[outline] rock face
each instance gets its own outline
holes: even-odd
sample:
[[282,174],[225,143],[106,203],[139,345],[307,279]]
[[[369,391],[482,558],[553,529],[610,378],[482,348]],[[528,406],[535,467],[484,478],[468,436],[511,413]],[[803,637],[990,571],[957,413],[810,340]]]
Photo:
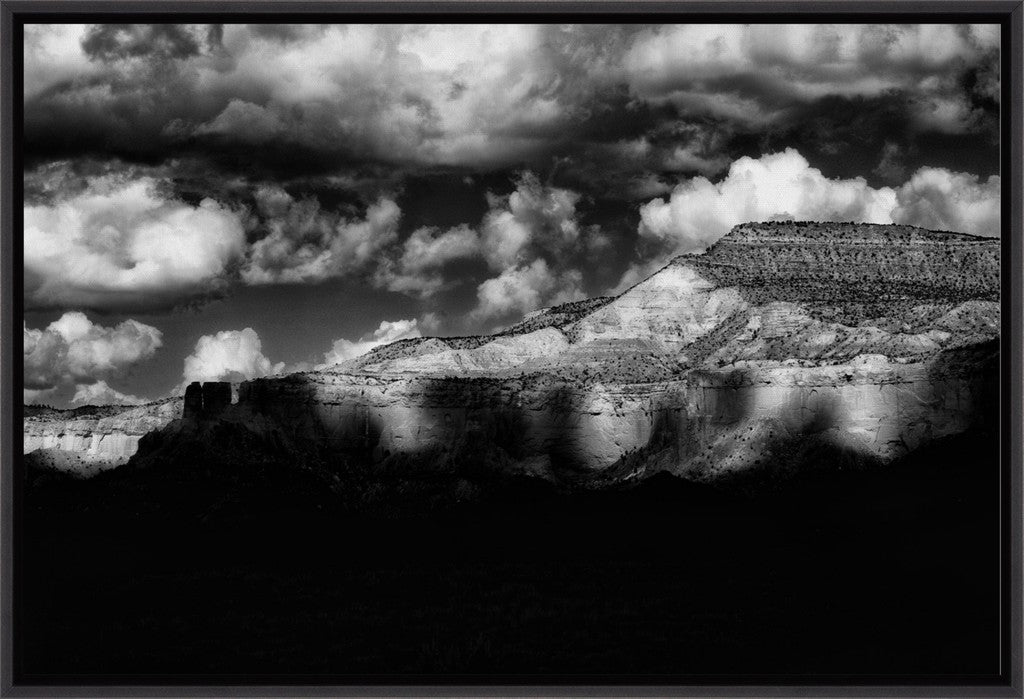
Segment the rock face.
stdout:
[[161,430],[174,420],[184,418],[194,421],[214,420],[225,412],[232,404],[233,386],[230,382],[192,382],[186,389],[183,398],[169,398],[139,406],[88,406],[66,410],[57,410],[45,407],[25,406],[23,453],[36,455],[32,458],[36,464],[88,477],[126,463],[138,450],[142,436]]
[[183,418],[207,419],[221,415],[232,402],[232,387],[230,382],[192,382],[186,388],[183,400]]
[[141,436],[162,428],[183,414],[182,400],[174,398],[139,406],[89,406],[68,410],[58,410],[25,406],[23,450],[26,454],[36,452],[43,462],[58,469],[88,475],[126,463],[137,450]]
[[726,480],[747,474],[823,465],[884,463],[933,439],[993,423],[998,402],[999,241],[897,226],[777,223],[740,225],[703,255],[683,256],[619,296],[578,302],[535,313],[518,325],[490,337],[406,339],[326,370],[244,382],[237,401],[214,416],[206,409],[207,393],[190,387],[186,420],[171,424],[168,433],[184,440],[202,421],[247,430],[292,450],[315,449],[321,462],[341,466],[355,461],[378,469],[411,468],[428,464],[529,473],[569,483],[620,481],[663,469],[700,481]]

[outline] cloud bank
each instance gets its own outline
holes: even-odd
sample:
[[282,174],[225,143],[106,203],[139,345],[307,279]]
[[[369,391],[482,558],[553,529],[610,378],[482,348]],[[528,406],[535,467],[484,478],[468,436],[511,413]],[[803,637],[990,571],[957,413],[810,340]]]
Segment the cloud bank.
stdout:
[[[617,279],[635,279],[678,253],[701,251],[739,222],[780,218],[893,222],[986,235],[999,235],[1000,48],[998,27],[979,25],[753,25],[173,25],[27,25],[24,38],[25,298],[27,311],[118,313],[174,313],[232,293],[223,306],[246,316],[211,327],[257,327],[275,348],[281,328],[260,326],[251,299],[267,303],[266,313],[284,313],[295,299],[315,296],[342,309],[353,289],[384,318],[398,318],[357,340],[338,340],[335,359],[411,333],[476,333],[514,322],[524,313],[567,300],[609,292]],[[82,400],[131,400],[137,391],[121,383],[138,363],[73,375],[42,358],[32,365],[32,398],[76,393]],[[190,356],[197,378],[260,375],[281,366],[264,355],[257,335],[240,330],[207,335],[210,346]],[[180,355],[161,367],[167,385],[180,380]],[[328,335],[293,353],[307,359],[327,343]]]
[[667,199],[657,198],[641,206],[639,232],[641,239],[654,244],[655,249],[674,254],[701,252],[738,224],[750,221],[791,220],[832,221],[853,221],[867,223],[895,223],[988,236],[999,236],[1000,178],[994,175],[984,182],[975,176],[939,168],[922,168],[900,187],[872,188],[863,178],[828,179],[796,150],[788,149],[782,152],[734,161],[724,178],[715,183],[701,176],[680,183]]
[[737,156],[735,140],[768,129],[792,135],[813,131],[822,114],[814,106],[829,98],[842,109],[898,110],[909,131],[898,137],[909,141],[919,132],[954,134],[989,132],[998,126],[999,27],[983,25],[413,25],[251,26],[233,25],[41,26],[27,31],[25,59],[26,137],[30,151],[68,157],[101,150],[136,162],[163,153],[200,157],[232,173],[359,170],[370,164],[403,168],[462,167],[477,170],[547,166],[556,157],[579,178],[619,184],[626,176],[671,172],[713,175]]
[[61,388],[75,386],[76,395],[98,400],[102,396],[113,402],[119,402],[119,396],[134,402],[140,399],[111,392],[105,381],[111,378],[123,376],[134,366],[152,357],[163,344],[162,334],[157,328],[132,320],[126,320],[110,328],[93,323],[82,312],[68,312],[42,330],[23,327],[24,383],[27,398],[31,400],[45,399]]

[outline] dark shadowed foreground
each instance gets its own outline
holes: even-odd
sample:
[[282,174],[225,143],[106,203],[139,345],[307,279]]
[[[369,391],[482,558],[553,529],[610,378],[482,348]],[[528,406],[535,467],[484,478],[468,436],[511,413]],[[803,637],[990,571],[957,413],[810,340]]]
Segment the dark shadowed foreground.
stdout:
[[381,479],[356,485],[348,500],[331,493],[316,479],[283,467],[202,464],[137,471],[121,468],[84,482],[29,469],[23,501],[17,629],[21,682],[354,682],[375,680],[480,681],[578,682],[601,675],[641,675],[631,681],[794,681],[823,682],[909,680],[981,682],[999,672],[998,440],[977,435],[940,440],[887,468],[806,476],[759,496],[727,494],[659,473],[631,489],[567,494],[533,480],[474,481],[431,473],[418,480]]

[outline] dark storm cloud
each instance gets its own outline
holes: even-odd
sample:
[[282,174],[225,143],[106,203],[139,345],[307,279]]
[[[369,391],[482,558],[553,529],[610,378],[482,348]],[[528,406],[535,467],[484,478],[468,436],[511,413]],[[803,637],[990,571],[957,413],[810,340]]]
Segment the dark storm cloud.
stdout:
[[150,25],[107,25],[90,26],[81,42],[83,50],[90,58],[109,61],[131,57],[156,57],[180,59],[198,55],[204,50],[212,49],[220,45],[223,28],[219,25],[204,27],[168,24]]
[[877,130],[909,132],[890,136],[912,158],[917,134],[955,132],[975,140],[997,120],[998,70],[990,34],[969,28],[929,30],[919,28],[682,26],[401,27],[266,25],[212,28],[181,25],[87,27],[77,40],[87,61],[77,75],[49,69],[44,51],[27,54],[28,74],[40,78],[27,87],[25,122],[26,152],[31,166],[49,159],[107,156],[156,165],[169,158],[205,160],[216,173],[283,179],[380,166],[404,175],[439,166],[470,172],[529,168],[544,173],[556,170],[568,186],[720,173],[738,155],[757,155],[752,149],[797,145],[812,154],[843,159],[863,148],[880,152]]
[[679,253],[702,250],[739,222],[780,218],[896,222],[988,235],[1000,233],[998,27],[931,25],[662,25],[417,25],[138,25],[120,26],[26,25],[24,68],[26,386],[27,399],[132,402],[164,393],[190,377],[253,376],[340,359],[404,336],[477,333],[512,322],[543,306],[625,288]]
[[322,34],[329,25],[293,24],[255,24],[248,27],[254,36],[269,38],[285,43],[300,41]]
[[[891,218],[897,206],[925,219],[976,228],[990,227],[990,175],[998,171],[998,36],[985,27],[756,26],[246,26],[134,25],[37,29],[26,34],[25,148],[32,262],[26,266],[27,298],[45,308],[71,303],[111,309],[129,301],[151,309],[243,284],[315,283],[348,276],[416,297],[444,296],[456,288],[452,275],[461,274],[481,321],[602,289],[658,231],[667,255],[692,221],[675,201],[696,211],[734,191],[729,168],[744,158],[770,172],[813,173],[835,191],[855,194],[843,207]],[[152,231],[166,229],[202,244],[186,264],[150,240]],[[978,210],[936,208],[934,194],[955,182],[977,193]],[[754,214],[730,201],[722,221]],[[932,172],[905,189],[924,165],[948,170]],[[65,257],[49,258],[44,251],[59,242]],[[132,276],[141,264],[159,273]]]

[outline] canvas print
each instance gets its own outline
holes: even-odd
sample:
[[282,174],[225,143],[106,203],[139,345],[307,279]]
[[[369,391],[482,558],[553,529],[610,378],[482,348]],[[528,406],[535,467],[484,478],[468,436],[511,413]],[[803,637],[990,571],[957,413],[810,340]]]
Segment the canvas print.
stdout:
[[23,682],[308,682],[683,682],[977,682],[1000,673],[1000,341],[1001,331],[1000,26],[978,24],[372,24],[341,16],[336,24],[26,24],[23,28],[21,267],[23,339],[16,671]]

